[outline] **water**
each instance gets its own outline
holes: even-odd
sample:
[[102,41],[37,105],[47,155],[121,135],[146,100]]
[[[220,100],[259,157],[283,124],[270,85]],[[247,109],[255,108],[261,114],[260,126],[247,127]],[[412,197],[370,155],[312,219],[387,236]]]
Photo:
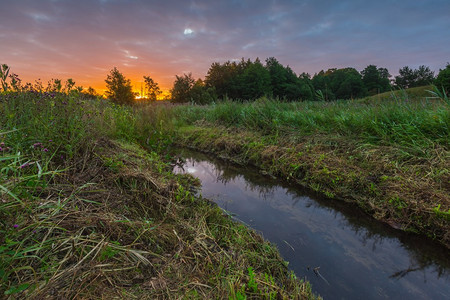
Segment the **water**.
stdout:
[[450,299],[450,251],[428,239],[395,230],[370,218],[349,204],[319,197],[299,188],[259,174],[257,169],[240,167],[194,152],[182,150],[181,154],[186,160],[182,167],[175,167],[174,171],[190,173],[201,180],[203,196],[214,201],[221,207],[234,215],[237,219],[260,232],[265,238],[277,245],[283,257],[298,277],[306,277],[311,283],[315,292],[328,299]]

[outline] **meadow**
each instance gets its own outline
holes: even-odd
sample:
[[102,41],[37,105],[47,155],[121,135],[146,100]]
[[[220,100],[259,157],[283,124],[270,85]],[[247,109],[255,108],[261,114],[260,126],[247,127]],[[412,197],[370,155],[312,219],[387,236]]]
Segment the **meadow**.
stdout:
[[396,228],[428,236],[445,245],[450,246],[449,128],[450,114],[448,99],[430,86],[387,93],[359,100],[286,102],[263,97],[253,102],[222,101],[207,105],[173,105],[169,103],[156,103],[122,106],[100,99],[86,99],[76,90],[67,93],[9,92],[0,94],[0,233],[0,292],[7,297],[96,298],[100,297],[151,298],[169,298],[174,297],[243,299],[247,297],[284,298],[314,298],[310,285],[292,274],[276,249],[251,229],[233,221],[217,207],[193,193],[200,183],[189,175],[174,175],[171,171],[177,156],[176,147],[187,147],[214,154],[242,165],[255,165],[264,173],[307,187],[329,198],[355,203],[370,216]]
[[265,98],[261,98],[254,102],[242,103],[227,101],[207,106],[180,106],[173,109],[177,117],[173,124],[178,144],[215,154],[244,165],[252,164],[272,175],[312,189],[328,197],[358,204],[369,215],[399,229],[426,235],[448,246],[450,241],[449,230],[450,211],[449,136],[450,113],[448,98],[432,87],[428,86],[406,90],[400,90],[358,100],[286,102]]
[[1,93],[0,98],[0,246],[0,292],[4,298],[114,298],[143,299],[187,297],[194,298],[222,298],[243,299],[247,297],[286,298],[315,298],[308,283],[297,278],[291,273],[275,248],[250,229],[233,221],[217,207],[191,192],[199,183],[188,175],[175,175],[171,172],[174,154],[170,149],[172,128],[169,121],[175,117],[172,107],[132,107],[118,106],[104,100],[86,100],[76,90],[66,94],[30,91]]

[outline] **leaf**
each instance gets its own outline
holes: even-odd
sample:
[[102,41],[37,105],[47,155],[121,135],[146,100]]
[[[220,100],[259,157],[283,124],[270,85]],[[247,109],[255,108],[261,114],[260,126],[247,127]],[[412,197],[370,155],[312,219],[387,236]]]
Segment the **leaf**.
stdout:
[[1,280],[6,281],[8,277],[4,269],[0,269],[0,279],[3,279]]
[[9,195],[22,204],[24,203],[14,194],[5,187],[1,185],[0,184],[0,189],[7,193]]
[[22,284],[18,285],[20,286],[13,286],[8,290],[3,293],[6,295],[10,295],[22,292],[30,286],[30,284],[26,283]]

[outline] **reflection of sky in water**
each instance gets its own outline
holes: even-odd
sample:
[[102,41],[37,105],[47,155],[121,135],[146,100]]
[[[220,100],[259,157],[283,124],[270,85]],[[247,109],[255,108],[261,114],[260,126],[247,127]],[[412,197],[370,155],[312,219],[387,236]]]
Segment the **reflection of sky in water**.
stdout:
[[[448,274],[448,258],[439,262],[447,267],[441,266],[442,275],[438,276],[439,268],[431,258],[434,254],[417,252],[414,244],[408,245],[400,242],[399,237],[407,241],[407,234],[393,231],[372,221],[367,221],[367,216],[346,214],[322,204],[292,188],[280,186],[277,182],[259,175],[256,170],[234,170],[232,166],[224,166],[219,163],[215,164],[205,161],[203,156],[200,160],[187,159],[183,171],[198,177],[202,183],[202,195],[216,202],[219,206],[232,213],[240,220],[262,233],[264,237],[276,244],[292,270],[300,277],[306,277],[313,285],[313,289],[326,298],[337,299],[378,299],[382,298],[397,299],[441,299],[450,298],[450,282]],[[329,284],[309,270],[308,266],[313,268],[320,265],[320,272]],[[375,225],[376,229],[362,226],[361,222]],[[406,271],[405,276],[393,276],[401,271]],[[439,247],[431,252],[442,253],[443,249]],[[179,168],[175,168],[175,172],[184,172]],[[444,249],[444,257],[449,252]]]

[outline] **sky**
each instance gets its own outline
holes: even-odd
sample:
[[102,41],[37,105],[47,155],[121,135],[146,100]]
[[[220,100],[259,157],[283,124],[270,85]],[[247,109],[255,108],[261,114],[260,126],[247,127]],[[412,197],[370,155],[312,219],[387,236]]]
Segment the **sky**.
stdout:
[[401,67],[408,66],[415,68],[424,64],[436,73],[450,62],[450,0],[253,0],[247,1],[127,0],[0,0],[0,64],[6,63],[23,81],[32,82],[39,78],[44,82],[52,78],[65,79],[70,78],[83,87],[91,86],[100,91],[105,88],[105,79],[110,70],[117,67],[139,91],[144,75],[152,77],[164,91],[172,87],[176,75],[191,72],[194,77],[203,79],[212,63],[233,60],[275,57],[284,65],[288,65],[298,74],[305,72],[313,75],[323,69],[353,67],[360,71],[370,64],[386,68],[395,76]]

